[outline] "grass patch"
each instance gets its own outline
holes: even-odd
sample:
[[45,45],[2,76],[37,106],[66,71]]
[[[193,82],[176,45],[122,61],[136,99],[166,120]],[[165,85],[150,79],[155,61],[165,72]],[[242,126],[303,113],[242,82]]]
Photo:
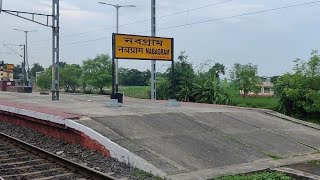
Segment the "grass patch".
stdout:
[[320,164],[320,160],[314,160],[312,161],[311,161],[305,164],[315,165],[313,166],[319,166]]
[[123,92],[125,97],[126,96],[135,98],[146,99],[150,99],[150,92],[151,88],[148,86],[120,86],[119,88],[119,92]]
[[243,107],[261,108],[267,109],[276,110],[278,106],[278,101],[276,98],[272,97],[248,97],[244,98],[240,96],[236,97],[233,97],[231,100],[231,105]]
[[274,160],[278,160],[285,159],[285,158],[275,155],[269,154],[267,154],[268,156]]
[[143,179],[158,180],[163,180],[162,178],[158,177],[144,171],[138,169],[134,169],[132,173],[130,174],[133,176],[138,178],[139,179]]
[[242,175],[234,175],[224,176],[213,179],[214,180],[292,180],[294,179],[282,173],[274,172],[259,172],[261,173],[257,173]]
[[[248,97],[244,98],[239,95],[239,96],[232,97],[230,105],[243,107],[262,108],[276,110],[278,106],[278,101],[276,98],[270,97]],[[143,99],[150,99],[150,86],[120,86],[119,88],[119,92],[124,92],[124,95],[128,97],[138,98]]]

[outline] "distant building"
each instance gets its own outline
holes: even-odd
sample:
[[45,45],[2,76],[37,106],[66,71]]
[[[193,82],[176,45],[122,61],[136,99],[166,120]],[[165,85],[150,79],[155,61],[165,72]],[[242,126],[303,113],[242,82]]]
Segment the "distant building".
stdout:
[[[272,97],[274,94],[273,88],[274,84],[271,82],[271,78],[269,77],[261,77],[261,82],[262,82],[260,86],[261,86],[260,92],[257,93],[251,92],[248,93],[248,96],[255,96],[268,97]],[[242,89],[240,92],[241,95],[244,95],[244,91]]]
[[3,69],[3,67],[1,67],[0,70],[0,80],[3,81],[13,81],[13,71],[11,70]]
[[15,86],[15,82],[13,80],[13,71],[12,69],[8,70],[9,69],[4,69],[4,63],[2,60],[0,63],[0,91],[7,91],[10,87],[14,87]]
[[11,70],[6,70],[6,68],[3,72],[3,76],[4,80],[9,81],[13,81],[13,71]]
[[260,95],[265,96],[270,96],[270,97],[274,95],[273,86],[274,88],[274,83],[271,82],[271,78],[269,77],[262,77],[261,80],[262,78],[262,82]]

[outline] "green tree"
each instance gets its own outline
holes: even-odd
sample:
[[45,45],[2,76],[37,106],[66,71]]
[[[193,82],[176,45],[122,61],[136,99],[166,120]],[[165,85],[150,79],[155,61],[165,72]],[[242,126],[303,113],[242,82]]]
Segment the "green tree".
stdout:
[[271,78],[271,83],[276,84],[277,80],[278,80],[279,76],[274,76],[272,77]]
[[96,89],[99,89],[101,95],[102,93],[103,95],[103,88],[106,86],[110,86],[112,82],[112,65],[110,57],[108,55],[100,54],[101,55],[97,55],[94,59],[89,59],[85,61],[83,61],[82,70],[83,70],[81,83],[85,90],[86,89],[92,87]]
[[[224,65],[219,63],[215,63],[214,65],[210,67],[208,71],[202,71],[203,69],[202,67],[196,76],[195,82],[198,84],[202,84],[206,83],[209,79],[209,81],[216,81],[220,82],[220,77],[221,75],[225,75],[225,67]],[[206,64],[206,66],[210,66],[210,64]]]
[[164,76],[160,77],[157,78],[157,99],[163,99],[161,100],[168,99],[170,98],[170,89],[172,88],[171,83],[171,82],[165,74]]
[[76,90],[80,85],[80,78],[82,74],[82,71],[79,65],[73,64],[67,64],[62,68],[60,70],[61,87],[63,86],[66,92],[75,92]]
[[59,65],[60,68],[64,68],[67,64],[66,62],[61,62],[60,60]]
[[145,71],[140,71],[136,69],[132,69],[120,68],[119,71],[119,81],[120,85],[127,86],[147,86],[151,77],[151,74],[149,70]]
[[[179,94],[180,91],[186,88],[192,89],[194,80],[195,80],[196,76],[195,71],[194,73],[193,67],[191,63],[187,61],[188,57],[185,53],[185,51],[182,51],[178,57],[178,61],[173,65],[175,65],[174,74],[175,78],[174,81],[176,94]],[[172,83],[172,69],[171,67],[167,69],[166,74],[167,81],[170,83]],[[172,87],[171,84],[169,89],[165,89],[165,87],[163,90],[167,91],[167,94],[172,96],[173,92],[172,91]]]
[[52,73],[51,68],[49,68],[45,70],[39,77],[37,81],[37,86],[42,90],[47,90],[51,89],[52,77]]
[[250,63],[248,64],[242,65],[238,63],[235,63],[233,67],[233,69],[230,74],[231,79],[234,85],[235,85],[241,90],[243,90],[244,94],[244,98],[250,92],[257,92],[260,88],[260,83],[261,85],[260,79],[257,75],[257,71],[258,69],[257,65],[254,65]]
[[194,88],[187,85],[186,85],[184,86],[179,90],[181,91],[178,91],[176,95],[177,95],[177,99],[180,101],[186,102],[190,102],[189,101],[194,99],[193,97],[194,93],[193,95],[193,89],[191,88]]
[[[179,101],[192,102],[206,103],[223,104],[230,104],[230,95],[229,91],[230,85],[226,80],[222,82],[219,79],[220,75],[225,73],[225,66],[219,63],[215,63],[207,72],[200,72],[197,74],[195,74],[193,67],[191,63],[187,61],[188,57],[183,50],[178,57],[178,61],[175,64],[175,77],[174,82],[176,86],[176,94],[175,92],[176,97]],[[172,69],[170,66],[164,74],[159,74],[157,88],[157,97],[160,99],[167,99],[172,97]]]
[[230,86],[227,82],[226,80],[221,83],[215,76],[214,78],[210,78],[206,79],[204,83],[194,83],[194,87],[192,91],[192,94],[194,98],[195,102],[203,103],[218,104],[229,104],[231,95],[230,94],[230,89],[229,91]]
[[35,78],[36,77],[36,73],[39,72],[45,71],[44,70],[44,68],[38,63],[34,63],[32,67],[30,73],[31,71],[31,76]]
[[218,80],[220,77],[220,75],[225,75],[225,67],[224,65],[219,63],[216,63],[209,69],[208,74],[212,77],[216,77]]
[[23,69],[21,65],[15,65],[13,71],[13,78],[16,79],[22,79]]
[[216,104],[217,102],[217,96],[219,87],[217,79],[215,79],[212,81],[209,79],[208,79],[203,83],[199,83],[201,84],[195,83],[194,84],[193,95],[195,99],[196,102],[203,103],[212,103]]
[[296,64],[294,68],[295,73],[288,73],[278,78],[277,82],[274,88],[277,96],[279,100],[280,104],[279,110],[286,114],[290,115],[301,116],[305,117],[312,116],[320,116],[320,57],[317,51],[313,51],[311,54],[311,58],[306,62],[299,59],[293,60]]

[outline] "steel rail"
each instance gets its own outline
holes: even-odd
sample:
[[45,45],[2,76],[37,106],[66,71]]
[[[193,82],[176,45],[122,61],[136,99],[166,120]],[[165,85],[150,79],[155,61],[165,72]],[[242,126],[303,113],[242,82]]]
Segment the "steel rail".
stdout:
[[[0,132],[0,138],[9,142],[21,148],[34,154],[58,164],[65,168],[77,173],[88,177],[94,180],[115,180],[117,179],[111,176],[100,172],[93,169],[74,162],[58,156],[52,153],[39,148],[33,145],[27,143],[15,138]],[[1,180],[1,176],[0,175],[0,180]]]

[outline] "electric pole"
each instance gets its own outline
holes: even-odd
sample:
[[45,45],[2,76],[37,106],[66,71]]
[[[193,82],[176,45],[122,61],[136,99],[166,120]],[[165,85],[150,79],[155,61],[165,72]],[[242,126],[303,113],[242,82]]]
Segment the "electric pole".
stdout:
[[53,4],[52,9],[53,14],[52,15],[52,60],[52,78],[53,76],[52,85],[52,100],[54,101],[58,101],[59,99],[59,89],[60,91],[59,82],[59,27],[59,0],[52,0]]
[[[152,60],[151,65],[151,100],[156,100],[156,87],[156,61],[154,60]],[[156,36],[156,0],[151,0],[151,36],[154,37]]]
[[[51,27],[52,29],[52,83],[52,100],[54,101],[58,101],[59,99],[59,27],[60,29],[59,22],[59,1],[61,0],[52,0],[52,14],[46,14],[30,12],[12,10],[8,10],[2,9],[2,0],[0,0],[0,12],[3,12],[16,17],[47,27]],[[40,21],[35,19],[35,17],[42,17],[46,18]],[[49,23],[49,18],[52,18],[52,24]]]
[[25,73],[26,77],[26,81],[27,81],[26,85],[28,86],[30,85],[29,80],[29,70],[30,72],[28,57],[28,33],[33,32],[37,32],[37,30],[28,31],[26,30],[14,29],[12,30],[23,32],[25,33],[25,48],[24,46],[25,50],[24,59],[24,63],[25,69],[27,65],[26,75]]
[[26,66],[26,45],[21,45],[19,46],[23,46],[24,55],[23,56],[23,60],[24,58],[23,63],[23,67],[22,65],[23,71],[23,86],[25,86],[25,82],[26,72],[25,64]]
[[[137,7],[134,5],[124,5],[114,4],[110,4],[103,2],[97,2],[100,4],[105,5],[112,6],[116,8],[116,33],[119,33],[119,9],[123,7]],[[119,87],[119,74],[118,76],[119,72],[119,63],[118,59],[115,59],[115,67],[116,65],[115,70],[115,92],[118,93]]]

